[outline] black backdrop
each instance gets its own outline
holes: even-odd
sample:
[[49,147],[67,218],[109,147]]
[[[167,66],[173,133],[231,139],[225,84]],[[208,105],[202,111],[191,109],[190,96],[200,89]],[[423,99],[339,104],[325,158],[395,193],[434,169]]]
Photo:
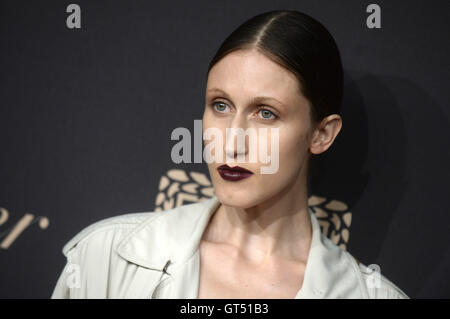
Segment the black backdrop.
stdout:
[[[75,1],[81,8],[81,29],[68,29],[66,25],[66,8],[72,1],[1,1],[0,36],[1,40],[0,77],[0,208],[0,298],[48,298],[65,263],[61,250],[64,243],[84,227],[100,219],[120,214],[153,210],[160,177],[172,168],[186,168],[207,173],[205,164],[174,164],[170,158],[172,130],[177,127],[193,128],[193,120],[202,118],[206,68],[215,51],[226,36],[243,21],[261,12],[277,9],[295,9],[309,14],[323,23],[334,36],[341,51],[345,72],[345,91],[343,111],[343,129],[332,148],[317,162],[311,192],[346,202],[354,215],[347,250],[364,263],[380,265],[382,273],[413,298],[450,297],[450,238],[449,193],[450,133],[449,6],[447,1],[337,1],[333,0],[283,1]],[[366,8],[372,2],[381,7],[381,29],[369,29],[366,25]]]

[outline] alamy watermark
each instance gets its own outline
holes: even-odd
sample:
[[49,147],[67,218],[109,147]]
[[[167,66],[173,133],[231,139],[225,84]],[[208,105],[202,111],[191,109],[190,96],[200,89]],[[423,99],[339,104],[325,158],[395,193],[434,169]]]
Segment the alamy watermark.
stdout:
[[65,269],[66,274],[67,272],[66,279],[66,283],[67,287],[71,289],[76,288],[80,288],[81,282],[81,276],[80,265],[73,263],[68,263]]
[[[248,128],[245,130],[242,128],[226,128],[225,151],[224,150],[224,138],[222,130],[214,127],[208,128],[202,133],[202,120],[194,120],[194,163],[201,163],[203,159],[206,163],[247,163],[259,163],[268,164],[260,167],[260,174],[273,174],[277,172],[279,168],[279,128]],[[188,128],[180,127],[173,129],[170,139],[179,141],[172,147],[171,154],[172,161],[177,164],[182,163],[191,163],[192,155],[192,135]],[[245,140],[247,136],[249,140],[247,153]],[[202,138],[205,142],[205,148],[202,150]]]
[[366,284],[368,288],[380,288],[381,286],[381,275],[380,266],[376,264],[371,264],[365,267],[368,275],[366,279]]

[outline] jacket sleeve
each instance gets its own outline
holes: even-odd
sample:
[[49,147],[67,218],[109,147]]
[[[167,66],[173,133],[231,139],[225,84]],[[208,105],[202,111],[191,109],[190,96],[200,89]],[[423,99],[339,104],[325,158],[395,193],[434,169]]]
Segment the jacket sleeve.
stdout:
[[80,283],[80,274],[79,263],[75,259],[75,247],[67,254],[66,263],[61,273],[60,274],[52,293],[51,299],[69,299],[73,298],[72,289],[77,287]]
[[118,294],[122,283],[117,281],[112,273],[113,269],[120,269],[124,268],[126,264],[121,263],[122,259],[115,254],[115,247],[129,228],[129,225],[121,224],[114,224],[106,225],[98,224],[94,227],[90,227],[73,237],[63,248],[63,253],[66,258],[66,263],[58,279],[51,298],[56,299],[66,298],[71,299],[99,299],[110,298]]
[[66,263],[65,268],[64,266],[63,270],[58,279],[51,296],[51,299],[69,299],[70,297],[69,289],[67,283],[66,285],[67,277],[67,272],[69,264],[70,263]]
[[130,230],[149,216],[148,213],[137,213],[116,216],[99,221],[86,227],[68,241],[64,246],[62,250],[63,254],[66,258],[66,263],[58,278],[51,297],[53,299],[96,299],[115,298],[122,295],[126,291],[127,279],[134,272],[128,268],[128,262],[119,256],[115,250],[117,246]]
[[378,288],[378,296],[375,298],[382,299],[410,299],[401,289],[390,281],[383,278],[382,283],[380,288]]
[[364,264],[356,260],[359,266],[359,269],[366,287],[369,299],[410,299],[405,292],[378,271],[375,273],[371,270]]
[[380,284],[375,287],[368,287],[369,298],[372,299],[410,299],[410,297],[397,286],[385,277],[381,276]]

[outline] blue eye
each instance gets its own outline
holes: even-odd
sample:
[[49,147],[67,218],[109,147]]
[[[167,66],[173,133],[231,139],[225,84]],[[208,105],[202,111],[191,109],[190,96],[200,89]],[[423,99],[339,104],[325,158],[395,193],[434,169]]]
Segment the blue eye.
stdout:
[[215,102],[214,104],[213,102],[213,107],[219,112],[224,112],[227,106],[225,103],[221,102]]
[[263,119],[276,119],[277,117],[274,113],[266,109],[260,109],[259,112],[261,115]]

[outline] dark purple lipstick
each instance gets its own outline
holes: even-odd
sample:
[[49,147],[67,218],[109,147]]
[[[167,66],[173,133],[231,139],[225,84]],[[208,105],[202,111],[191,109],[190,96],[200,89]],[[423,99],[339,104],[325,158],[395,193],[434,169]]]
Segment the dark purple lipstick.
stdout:
[[244,168],[238,166],[232,167],[229,166],[225,164],[220,166],[217,169],[221,177],[226,180],[231,181],[238,181],[251,176],[254,173]]

